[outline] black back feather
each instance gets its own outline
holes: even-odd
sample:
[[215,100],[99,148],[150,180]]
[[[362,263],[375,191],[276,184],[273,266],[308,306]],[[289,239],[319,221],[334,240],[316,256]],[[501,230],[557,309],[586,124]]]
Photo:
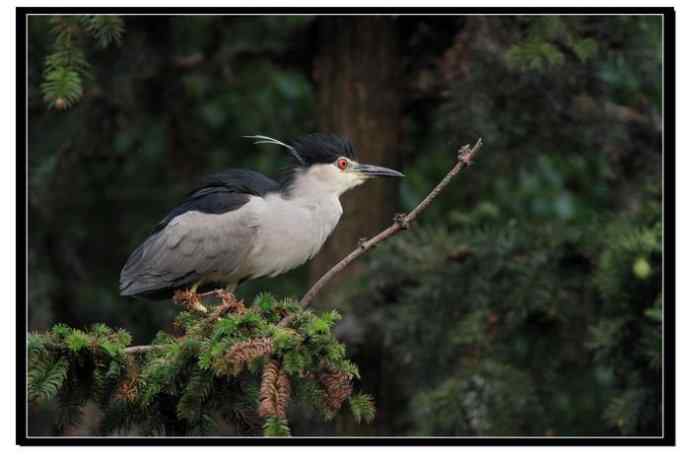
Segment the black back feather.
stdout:
[[280,191],[280,185],[275,181],[257,172],[243,169],[229,169],[224,171],[205,177],[195,189],[188,194],[183,202],[172,210],[168,214],[154,229],[153,233],[158,232],[177,216],[190,211],[195,211],[212,214],[219,214],[238,209],[248,202],[251,196],[263,196],[268,193]]

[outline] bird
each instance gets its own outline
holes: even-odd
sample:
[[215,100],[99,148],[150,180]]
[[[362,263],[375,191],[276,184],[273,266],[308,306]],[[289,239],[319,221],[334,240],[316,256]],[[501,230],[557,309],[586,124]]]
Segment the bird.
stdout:
[[131,253],[120,273],[120,292],[122,296],[131,296],[154,300],[170,299],[175,292],[184,291],[194,295],[214,289],[224,289],[231,294],[241,283],[253,279],[278,276],[307,262],[317,254],[336,227],[342,215],[341,195],[375,177],[405,177],[402,173],[393,169],[359,162],[352,143],[347,138],[332,134],[315,133],[302,136],[288,143],[263,135],[244,136],[260,144],[273,144],[285,148],[289,154],[290,165],[278,181],[255,171],[244,169],[229,169],[208,176],[157,224],[147,238]]

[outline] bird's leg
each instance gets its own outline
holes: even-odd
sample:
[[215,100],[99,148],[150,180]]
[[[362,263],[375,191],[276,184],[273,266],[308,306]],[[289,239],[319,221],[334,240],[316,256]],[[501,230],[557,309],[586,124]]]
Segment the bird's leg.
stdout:
[[200,295],[196,292],[201,282],[195,282],[190,289],[186,290],[178,290],[175,294],[173,298],[174,302],[185,305],[189,310],[200,312],[204,314],[208,312],[205,306],[200,302]]
[[[232,283],[226,285],[225,289],[219,289],[215,291],[217,296],[225,306],[234,305],[238,304],[236,299],[233,293],[237,285]],[[243,310],[243,304],[242,307]]]
[[208,312],[205,306],[201,303],[199,295],[197,294],[197,290],[201,282],[199,281],[194,284],[190,289],[191,297],[192,302],[190,307],[194,310],[204,313]]
[[221,288],[209,291],[201,294],[197,294],[198,297],[213,295],[217,297],[221,302],[209,316],[209,320],[220,320],[222,315],[229,311],[233,313],[243,314],[246,312],[246,308],[241,300],[236,299],[232,292],[236,286],[236,284],[230,284],[224,289]]
[[216,290],[218,298],[222,301],[222,306],[226,307],[230,307],[233,312],[244,313],[245,307],[241,300],[238,300],[233,293],[237,285],[238,284],[227,284],[225,288]]

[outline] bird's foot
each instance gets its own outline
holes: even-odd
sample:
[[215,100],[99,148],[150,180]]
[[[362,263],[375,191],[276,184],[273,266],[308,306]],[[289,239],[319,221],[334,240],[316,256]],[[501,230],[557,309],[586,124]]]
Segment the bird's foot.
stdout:
[[181,304],[185,306],[188,310],[195,312],[199,312],[205,315],[208,311],[207,308],[201,303],[200,296],[195,290],[191,289],[189,290],[177,290],[174,295],[173,300],[176,304]]
[[196,301],[190,305],[190,309],[194,311],[201,312],[199,313],[205,314],[209,311],[207,309],[200,301]]
[[214,296],[220,300],[222,309],[223,312],[228,311],[235,313],[244,314],[246,311],[246,307],[242,300],[236,298],[230,289],[216,289],[203,293],[197,294],[198,297]]
[[217,297],[221,300],[223,304],[232,304],[236,302],[237,301],[233,293],[223,289],[218,289],[217,293]]

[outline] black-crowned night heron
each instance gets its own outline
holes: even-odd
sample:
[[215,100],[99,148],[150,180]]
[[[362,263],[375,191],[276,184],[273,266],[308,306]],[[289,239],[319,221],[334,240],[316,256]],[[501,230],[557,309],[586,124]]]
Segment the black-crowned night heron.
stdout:
[[290,145],[265,136],[251,136],[258,143],[272,143],[287,148],[295,164],[280,183],[252,170],[232,169],[207,177],[203,185],[193,191],[156,226],[152,233],[130,256],[121,272],[120,291],[123,296],[141,296],[153,299],[169,298],[176,289],[190,289],[194,294],[201,285],[203,289],[224,287],[231,292],[244,280],[276,276],[303,264],[317,254],[338,223],[342,213],[340,198],[342,193],[361,184],[371,177],[382,176],[403,177],[401,173],[391,169],[357,162],[350,141],[334,135],[311,134],[297,140]]

